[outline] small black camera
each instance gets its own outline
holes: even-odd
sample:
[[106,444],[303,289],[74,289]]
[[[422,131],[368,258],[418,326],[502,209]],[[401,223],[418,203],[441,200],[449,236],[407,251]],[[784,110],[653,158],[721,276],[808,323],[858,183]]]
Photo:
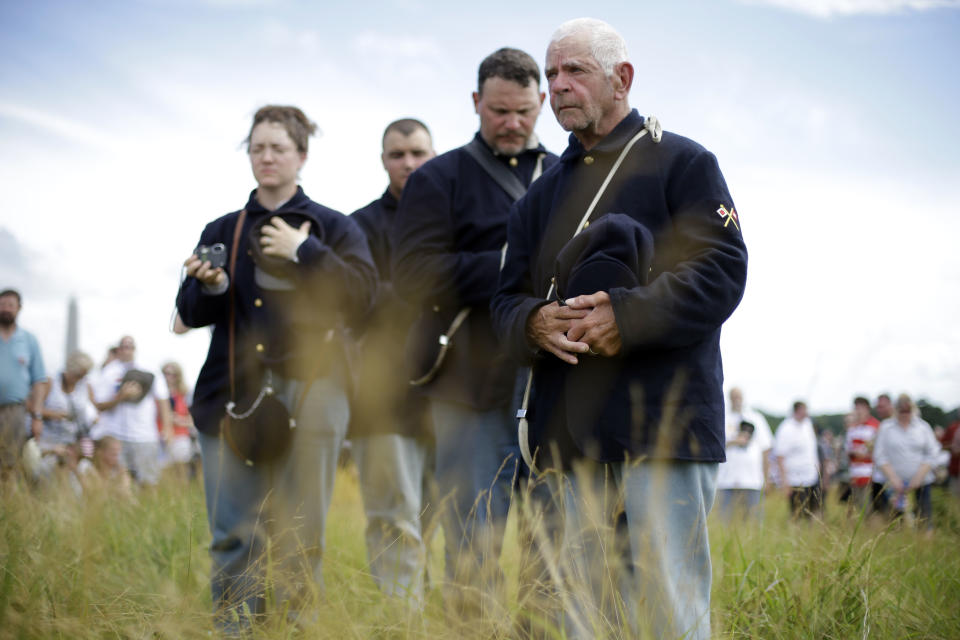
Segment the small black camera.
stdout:
[[224,243],[216,243],[211,246],[201,245],[196,248],[194,253],[201,262],[209,262],[212,268],[222,268],[226,266],[226,251]]

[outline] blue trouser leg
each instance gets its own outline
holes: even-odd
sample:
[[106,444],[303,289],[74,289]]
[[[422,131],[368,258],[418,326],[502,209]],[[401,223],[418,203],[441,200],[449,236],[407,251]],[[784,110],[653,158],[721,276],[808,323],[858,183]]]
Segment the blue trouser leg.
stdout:
[[[569,603],[564,622],[569,637],[590,638],[600,635],[620,636],[648,632],[655,638],[710,638],[710,591],[712,576],[706,520],[714,500],[717,464],[666,461],[623,464],[587,465],[563,476],[563,542],[556,559],[566,575],[563,596]],[[621,499],[626,519],[625,528],[617,513]]]
[[724,521],[728,522],[733,518],[751,517],[756,520],[763,520],[763,491],[752,489],[718,489],[717,494],[717,506]]
[[710,597],[712,571],[707,530],[707,517],[714,502],[718,464],[674,461],[617,464],[623,492],[634,569],[633,602],[638,603],[638,623],[652,631],[655,638],[710,639]]
[[408,596],[418,603],[422,601],[425,552],[421,531],[422,487],[426,448],[417,438],[396,434],[380,434],[353,439],[353,455],[356,463],[367,521],[366,533],[367,549],[371,573],[381,590],[388,595]]
[[[326,517],[332,497],[337,458],[345,433],[349,412],[346,396],[340,383],[333,378],[318,378],[310,387],[296,420],[297,424],[289,450],[275,462],[248,466],[233,453],[222,438],[201,434],[199,438],[203,460],[204,486],[211,537],[211,593],[219,630],[228,635],[249,624],[244,615],[245,608],[252,614],[262,613],[264,606],[264,567],[267,535],[271,540],[271,558],[274,563],[275,593],[278,602],[296,612],[302,607],[311,587],[322,589],[321,565]],[[293,413],[305,388],[304,383],[273,376],[272,383],[277,396]]]
[[262,512],[265,494],[266,478],[261,469],[247,466],[230,451],[223,439],[200,433],[198,437],[203,461],[203,472],[208,521],[212,537],[210,548],[212,562],[211,573],[211,594],[216,617],[216,625],[221,631],[234,632],[247,625],[248,621],[240,620],[244,607],[253,615],[263,612],[263,587],[259,565],[265,549],[265,533]]
[[430,403],[436,438],[436,465],[435,476],[443,509],[443,518],[446,546],[446,574],[448,579],[457,584],[474,584],[485,579],[477,574],[482,570],[495,578],[504,528],[520,459],[514,424],[509,407],[480,412],[457,403],[434,400]]

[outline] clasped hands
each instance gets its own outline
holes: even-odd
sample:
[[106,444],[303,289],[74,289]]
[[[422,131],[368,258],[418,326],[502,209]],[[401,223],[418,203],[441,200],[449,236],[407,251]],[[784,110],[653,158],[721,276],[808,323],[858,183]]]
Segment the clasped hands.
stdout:
[[566,306],[562,306],[556,302],[541,306],[527,320],[527,337],[536,346],[551,353],[568,364],[578,364],[578,355],[588,354],[592,355],[611,356],[618,354],[623,346],[608,293],[600,291],[590,295],[583,295],[565,300]]
[[[296,261],[298,247],[308,238],[311,223],[307,220],[298,228],[291,226],[278,216],[273,216],[268,224],[262,226],[260,243],[265,255]],[[209,261],[201,261],[194,253],[184,261],[187,277],[194,277],[210,287],[220,287],[227,277],[223,268],[213,268]]]

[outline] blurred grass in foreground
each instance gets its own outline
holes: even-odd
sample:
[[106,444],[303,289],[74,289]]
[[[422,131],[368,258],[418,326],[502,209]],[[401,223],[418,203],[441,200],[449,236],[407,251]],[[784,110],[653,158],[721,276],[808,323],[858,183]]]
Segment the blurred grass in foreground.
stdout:
[[[4,488],[0,506],[0,639],[13,638],[210,638],[208,531],[201,487],[169,478],[155,491],[140,492],[131,499],[109,491],[77,500],[68,489],[37,494],[16,485]],[[735,522],[726,526],[713,515],[710,524],[714,565],[713,626],[717,638],[960,638],[960,509],[946,494],[935,491],[936,530],[931,540],[906,527],[849,519],[839,505],[829,501],[825,522],[789,523],[783,497],[768,496],[764,524]],[[424,615],[380,595],[366,571],[363,512],[353,469],[340,470],[328,524],[325,561],[326,599],[318,605],[318,619],[300,633],[277,615],[255,630],[254,638],[478,638],[511,637],[510,615],[516,614],[518,557],[516,526],[509,526],[502,565],[507,577],[507,603],[501,614],[482,621],[457,621],[446,613],[439,589],[430,589]],[[431,545],[429,574],[435,583],[442,575],[442,534],[436,535]]]

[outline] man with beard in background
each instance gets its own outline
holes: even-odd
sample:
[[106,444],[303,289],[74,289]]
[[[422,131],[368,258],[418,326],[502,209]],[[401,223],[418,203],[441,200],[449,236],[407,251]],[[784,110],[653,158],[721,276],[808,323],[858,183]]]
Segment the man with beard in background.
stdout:
[[22,448],[27,436],[25,428],[28,413],[30,432],[33,437],[39,437],[43,428],[42,411],[45,398],[49,387],[39,346],[33,334],[17,326],[17,317],[21,309],[21,296],[16,290],[7,289],[0,292],[0,481],[6,480],[19,461]]
[[[471,142],[427,162],[410,177],[404,189],[394,224],[393,278],[396,292],[421,314],[411,332],[408,362],[413,365],[416,384],[427,398],[436,442],[436,481],[442,492],[450,494],[442,514],[446,545],[446,575],[451,584],[479,588],[486,594],[500,582],[497,561],[520,458],[511,404],[517,372],[494,335],[489,309],[503,255],[509,209],[541,173],[557,161],[538,141],[533,130],[545,96],[540,90],[540,68],[526,52],[504,47],[488,56],[479,66],[477,91],[472,96],[481,127]],[[483,595],[452,590],[448,594],[466,609],[482,607]],[[446,359],[440,364],[436,351],[438,344],[446,344]]]

